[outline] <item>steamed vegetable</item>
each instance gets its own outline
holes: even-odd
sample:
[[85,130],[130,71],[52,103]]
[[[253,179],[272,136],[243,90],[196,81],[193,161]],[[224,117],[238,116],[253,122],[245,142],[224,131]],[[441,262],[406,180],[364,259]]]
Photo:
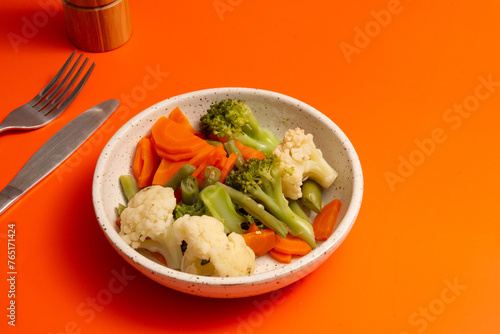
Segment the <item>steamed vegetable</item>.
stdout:
[[263,229],[265,230],[260,230],[246,233],[242,235],[247,245],[254,251],[255,255],[259,256],[263,256],[275,247],[276,243],[276,236],[275,232],[271,229]]
[[198,182],[196,178],[194,176],[190,175],[182,180],[180,185],[182,201],[187,205],[191,205],[195,204],[198,200],[199,196],[199,191]]
[[192,274],[223,277],[251,275],[256,270],[255,256],[254,252],[246,245],[242,235],[235,233],[230,233],[228,236],[224,231],[224,225],[218,220],[209,216],[192,216],[186,215],[176,220],[173,224],[173,231],[176,242],[180,245],[183,241],[188,245],[182,258],[181,267],[182,271]]
[[196,169],[196,167],[190,164],[186,164],[182,166],[181,166],[174,176],[167,181],[164,186],[167,187],[171,188],[175,191],[177,191],[181,185],[182,180],[193,174],[193,173]]
[[236,154],[235,167],[238,168],[246,161],[241,152],[236,145],[234,139],[230,139],[223,144],[225,149],[228,154]]
[[234,143],[237,149],[240,151],[242,156],[245,160],[245,161],[252,158],[263,159],[267,156],[259,150],[247,145],[245,145],[240,141],[236,139],[233,139]]
[[307,214],[305,213],[298,200],[289,200],[289,206],[297,215],[306,220],[309,220],[309,218]]
[[336,199],[330,202],[323,208],[322,212],[315,217],[313,227],[315,235],[316,240],[321,241],[328,239],[333,232],[341,206],[340,200]]
[[193,173],[193,175],[197,178],[199,182],[202,182],[204,177],[204,173],[207,166],[221,166],[225,162],[226,156],[226,150],[225,152],[222,142],[216,148],[211,145],[207,144],[211,149],[210,151],[204,158]]
[[320,185],[315,181],[311,179],[304,180],[302,187],[302,196],[301,201],[305,207],[315,212],[316,213],[320,213],[322,209],[323,205],[322,198],[322,189]]
[[125,196],[127,200],[127,202],[131,200],[135,195],[138,191],[138,187],[134,179],[131,175],[121,175],[120,177],[120,181],[121,187]]
[[214,166],[207,166],[204,173],[204,178],[200,185],[199,184],[199,189],[202,189],[209,186],[214,184],[219,181],[221,177],[221,170]]
[[222,164],[221,173],[219,181],[221,182],[225,182],[226,177],[227,177],[233,168],[238,157],[236,153],[231,153],[227,159],[224,159]]
[[152,181],[152,185],[159,185],[164,186],[177,172],[182,166],[188,164],[188,160],[184,160],[174,161],[167,159],[161,158],[159,165],[156,171]]
[[181,126],[185,128],[194,134],[196,134],[199,132],[194,129],[189,120],[184,114],[179,107],[177,107],[172,110],[168,116],[168,118],[172,120]]
[[270,249],[269,254],[272,258],[281,263],[285,263],[286,264],[291,263],[292,257],[292,255],[290,254],[286,254],[279,252],[274,249]]
[[279,241],[274,248],[275,251],[286,254],[295,255],[305,255],[309,253],[312,249],[310,245],[303,240],[297,237],[295,237],[289,234],[285,238]]
[[169,118],[162,116],[154,123],[151,131],[152,135],[151,138],[157,152],[160,157],[175,161],[189,159],[196,155],[199,151],[208,145],[204,140],[197,136],[187,127],[183,126]]
[[265,159],[249,159],[240,169],[232,171],[226,179],[226,184],[230,187],[242,191],[260,203],[274,216],[286,224],[293,235],[305,240],[312,248],[316,247],[313,229],[311,223],[297,215],[289,206],[282,190],[282,177],[285,173],[283,169],[279,168],[279,164],[276,156],[272,156]]
[[171,231],[173,220],[173,211],[176,205],[173,189],[159,186],[151,186],[143,189],[136,194],[128,203],[127,207],[121,212],[120,219],[120,237],[134,249],[145,249],[151,252],[156,252],[162,255],[170,268],[177,269],[181,268],[181,259],[182,255],[180,246],[175,241],[172,237]]
[[328,188],[335,180],[338,174],[328,163],[323,157],[321,150],[317,148],[313,140],[313,134],[306,134],[304,130],[299,127],[294,129],[290,129],[284,134],[283,142],[274,149],[273,154],[277,155],[278,159],[281,163],[281,168],[288,172],[283,174],[283,189],[286,197],[292,199],[297,199],[302,197],[302,192],[301,188],[303,181],[309,178],[315,181],[324,188]]
[[198,199],[198,201],[192,204],[178,203],[175,208],[173,214],[174,214],[174,218],[177,219],[185,215],[197,216],[201,216],[205,214],[205,207],[202,201]]
[[[314,144],[312,135],[299,128],[287,130],[281,143],[273,133],[260,125],[252,111],[244,101],[228,99],[213,103],[200,119],[200,131],[196,130],[178,107],[167,116],[160,117],[154,124],[150,135],[139,140],[132,168],[137,184],[129,174],[119,177],[128,206],[121,206],[117,223],[122,237],[132,248],[149,250],[156,259],[171,268],[201,275],[218,276],[231,276],[250,275],[255,269],[255,256],[269,255],[278,262],[290,263],[293,257],[308,254],[316,245],[316,241],[326,240],[332,233],[341,203],[333,202],[323,207],[321,190],[330,186],[338,174],[325,160],[320,150]],[[302,207],[304,207],[318,213],[312,225]]]
[[153,144],[150,136],[145,136],[139,140],[136,151],[133,163],[133,169],[136,180],[139,188],[143,188],[151,184],[156,170],[158,166],[159,160],[157,153]]
[[280,142],[274,134],[269,130],[263,128],[258,121],[249,106],[244,101],[238,100],[228,99],[213,103],[200,120],[200,132],[208,136],[219,138],[232,139],[236,139],[245,145],[255,148],[266,155],[270,155],[275,148]]
[[242,223],[252,223],[253,221],[250,217],[242,215],[236,211],[236,208],[229,195],[224,188],[219,183],[205,188],[200,193],[200,199],[203,203],[205,207],[205,213],[219,220],[224,224],[226,233],[235,232],[239,234],[243,234]]
[[224,188],[230,197],[233,202],[235,203],[253,217],[267,227],[274,230],[279,236],[285,237],[288,232],[288,228],[285,223],[280,220],[272,214],[265,209],[263,205],[260,204],[246,194],[224,184],[218,183]]

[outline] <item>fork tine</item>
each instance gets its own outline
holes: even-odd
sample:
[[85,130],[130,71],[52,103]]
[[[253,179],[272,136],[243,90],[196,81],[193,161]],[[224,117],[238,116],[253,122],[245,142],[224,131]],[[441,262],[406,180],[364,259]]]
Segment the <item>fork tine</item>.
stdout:
[[75,49],[73,52],[66,61],[62,67],[51,80],[32,100],[32,103],[35,105],[39,103],[44,97],[47,93],[51,91],[54,85],[59,79],[65,71],[69,65],[73,58],[76,53]]
[[73,77],[71,81],[67,84],[63,91],[56,97],[53,100],[50,104],[46,105],[39,110],[41,110],[46,107],[46,110],[44,110],[44,115],[46,115],[50,113],[61,101],[66,96],[68,92],[73,86],[75,82],[79,77],[84,68],[88,61],[88,58],[86,58],[83,63],[80,67],[77,72]]
[[55,118],[69,106],[79,93],[87,81],[93,70],[95,66],[95,63],[92,63],[92,64],[84,76],[72,92],[54,109],[50,112],[50,116]]
[[57,97],[63,87],[71,76],[78,65],[83,55],[81,53],[80,55],[75,62],[71,68],[61,81],[57,83],[53,90],[51,91],[49,95],[45,97],[39,102],[41,104],[36,108],[40,111],[47,107],[51,102],[53,100]]

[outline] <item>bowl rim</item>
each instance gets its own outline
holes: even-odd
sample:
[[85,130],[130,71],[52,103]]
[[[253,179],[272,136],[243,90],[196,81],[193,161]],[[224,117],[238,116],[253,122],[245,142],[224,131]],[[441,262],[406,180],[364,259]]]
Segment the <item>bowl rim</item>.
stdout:
[[[262,89],[238,87],[222,87],[198,90],[170,97],[155,104],[141,111],[120,127],[105,145],[98,158],[93,176],[92,195],[95,213],[99,224],[107,238],[121,253],[152,274],[182,282],[191,285],[218,286],[241,286],[262,284],[293,273],[303,271],[323,255],[329,255],[344,241],[351,229],[356,219],[360,209],[363,195],[363,175],[359,158],[351,142],[342,130],[328,117],[313,107],[297,99],[281,93]],[[128,245],[118,234],[107,217],[101,197],[100,182],[96,182],[96,177],[103,174],[108,154],[131,125],[169,103],[186,99],[191,99],[196,96],[231,93],[237,93],[248,94],[262,94],[273,98],[277,98],[288,104],[299,106],[303,111],[314,117],[323,116],[320,120],[333,129],[344,148],[353,174],[353,188],[349,206],[343,218],[338,224],[336,229],[330,238],[320,244],[310,253],[282,267],[273,269],[268,271],[247,276],[231,277],[209,277],[190,274],[169,268],[147,258]]]

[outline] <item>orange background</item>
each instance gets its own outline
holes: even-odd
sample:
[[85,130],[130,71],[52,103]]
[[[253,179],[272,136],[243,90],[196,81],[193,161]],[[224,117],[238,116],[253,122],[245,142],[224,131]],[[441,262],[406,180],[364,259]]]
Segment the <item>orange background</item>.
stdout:
[[[7,223],[16,223],[16,257],[16,328],[7,325],[8,286],[4,277],[0,286],[2,333],[169,333],[452,333],[500,333],[500,217],[498,206],[500,183],[499,115],[500,101],[500,58],[498,13],[500,6],[491,2],[411,0],[332,1],[234,0],[164,1],[132,1],[133,37],[125,46],[107,53],[84,53],[98,65],[79,97],[59,119],[44,128],[28,132],[11,132],[0,135],[0,188],[4,187],[43,142],[83,111],[104,100],[117,97],[123,106],[66,162],[0,217],[0,263],[3,277],[7,276]],[[268,89],[296,97],[328,115],[350,138],[361,159],[365,180],[365,193],[360,215],[347,239],[326,263],[306,278],[275,293],[235,300],[213,300],[186,295],[163,287],[140,275],[115,253],[102,234],[94,216],[91,195],[92,174],[101,149],[116,130],[135,114],[166,98],[198,89],[232,86]],[[75,47],[68,41],[59,0],[22,1],[4,0],[0,2],[1,118],[28,100],[46,84]],[[151,70],[159,72],[155,88],[143,84]],[[26,25],[38,23],[29,34]],[[58,9],[49,16],[45,7]],[[225,3],[224,12],[215,8]]]

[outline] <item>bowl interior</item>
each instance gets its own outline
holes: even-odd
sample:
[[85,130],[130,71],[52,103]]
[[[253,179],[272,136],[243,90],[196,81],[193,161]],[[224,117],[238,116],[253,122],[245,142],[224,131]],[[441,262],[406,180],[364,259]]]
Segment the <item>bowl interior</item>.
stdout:
[[135,152],[136,144],[140,138],[150,133],[151,127],[160,116],[166,115],[176,107],[180,108],[196,129],[200,117],[213,102],[228,98],[245,100],[252,109],[260,123],[266,128],[273,130],[280,140],[288,128],[302,127],[307,133],[312,133],[317,147],[321,149],[325,158],[338,172],[339,176],[331,187],[324,192],[324,203],[328,202],[334,198],[339,198],[342,202],[342,208],[337,221],[336,229],[331,237],[306,256],[296,259],[290,264],[286,265],[278,263],[267,256],[257,258],[258,268],[253,276],[234,278],[197,277],[196,283],[210,285],[233,284],[244,284],[279,277],[307,267],[324,256],[331,254],[343,240],[353,224],[360,207],[362,192],[362,176],[358,158],[351,144],[343,132],[327,117],[308,105],[297,100],[281,94],[262,90],[242,88],[220,88],[201,91],[182,95],[165,100],[145,110],[130,120],[110,139],[99,158],[94,176],[93,197],[97,218],[107,237],[122,254],[130,260],[162,276],[166,276],[187,282],[193,280],[193,276],[161,266],[130,248],[119,236],[115,221],[117,217],[116,209],[119,203],[125,204],[125,199],[119,186],[119,175],[132,173],[132,163]]

